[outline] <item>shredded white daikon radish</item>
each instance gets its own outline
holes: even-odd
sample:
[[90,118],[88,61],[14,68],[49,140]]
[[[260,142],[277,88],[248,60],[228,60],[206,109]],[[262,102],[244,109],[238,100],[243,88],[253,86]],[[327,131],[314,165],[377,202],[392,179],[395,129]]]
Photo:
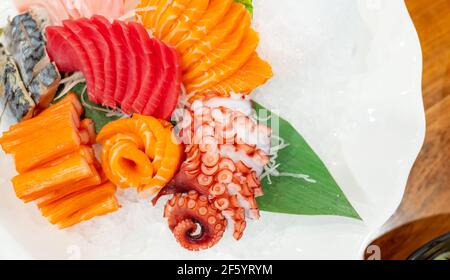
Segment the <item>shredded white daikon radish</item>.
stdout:
[[61,80],[59,84],[60,85],[64,85],[63,89],[61,91],[54,99],[54,101],[57,101],[63,97],[69,92],[77,85],[80,83],[85,82],[85,78],[81,72],[76,72],[66,78]]
[[87,87],[85,86],[81,95],[81,102],[83,106],[84,107],[92,110],[99,111],[105,113],[107,117],[117,117],[122,119],[125,118],[130,118],[131,116],[124,113],[120,110],[119,109],[115,110],[106,108],[99,107],[97,106],[93,106],[87,103],[86,100],[85,96],[87,92]]
[[309,183],[317,183],[317,181],[311,178],[309,175],[297,173],[281,172],[278,170],[282,164],[277,162],[279,152],[284,149],[290,146],[290,144],[285,142],[286,141],[279,136],[273,134],[272,138],[274,143],[279,143],[272,147],[270,154],[271,158],[268,164],[264,167],[264,171],[261,176],[261,180],[267,178],[268,183],[271,185],[272,183],[271,177],[290,177],[294,178],[301,179]]

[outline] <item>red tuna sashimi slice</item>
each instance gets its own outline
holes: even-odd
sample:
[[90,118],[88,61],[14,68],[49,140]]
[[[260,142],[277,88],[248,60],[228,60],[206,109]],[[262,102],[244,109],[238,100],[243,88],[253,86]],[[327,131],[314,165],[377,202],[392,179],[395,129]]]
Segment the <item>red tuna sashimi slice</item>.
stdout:
[[111,38],[109,30],[111,28],[111,24],[105,17],[101,16],[94,16],[90,21],[96,29],[99,34],[103,39],[106,45],[107,46],[103,46],[104,65],[105,80],[104,89],[101,100],[102,105],[110,107],[116,109],[116,104],[114,99],[116,80],[116,68],[114,48]]
[[89,99],[95,103],[99,103],[97,90],[99,87],[100,79],[104,79],[103,66],[102,60],[99,51],[92,40],[89,39],[88,35],[82,28],[79,21],[71,20],[64,20],[63,24],[65,28],[74,34],[87,56],[91,70],[92,75],[92,79],[93,85],[90,91],[88,88]]
[[91,20],[85,19],[87,18],[83,18],[76,21],[82,30],[82,35],[86,36],[86,40],[93,44],[99,55],[99,57],[94,57],[95,60],[91,60],[92,62],[94,72],[96,96],[98,103],[103,103],[104,97],[105,81],[106,71],[109,72],[110,67],[105,67],[106,62],[109,62],[109,47],[101,34],[100,34],[95,25],[92,24]]
[[154,117],[162,119],[169,120],[171,117],[177,106],[179,98],[181,91],[181,84],[182,70],[180,64],[180,58],[178,52],[174,48],[168,47],[168,49],[171,54],[171,61],[172,65],[168,76],[169,82],[165,95],[161,103],[155,112]]
[[[80,42],[78,37],[65,27],[49,27],[46,29],[47,41],[47,50],[51,58],[56,64],[61,71],[71,69],[67,72],[82,71],[85,77],[89,96],[94,92],[94,80],[92,68],[88,56]],[[68,49],[62,49],[66,44],[72,47]],[[72,61],[73,66],[69,68],[68,62]],[[60,60],[63,67],[59,68]]]
[[145,69],[147,73],[146,74],[148,77],[143,83],[140,93],[134,101],[132,107],[134,112],[142,114],[148,101],[151,97],[155,88],[161,79],[162,67],[162,59],[160,51],[159,46],[155,40],[151,38],[147,31],[144,33],[142,29],[134,29],[139,32],[138,34],[142,41],[145,42],[146,48],[145,48],[148,52],[146,55],[150,62],[150,69]]
[[153,116],[154,113],[160,103],[164,101],[164,94],[165,94],[164,90],[167,86],[167,76],[170,75],[171,68],[170,59],[170,55],[168,51],[168,47],[161,41],[157,39],[153,39],[156,48],[158,49],[160,58],[161,58],[160,71],[157,75],[159,76],[159,80],[155,84],[150,97],[147,101],[146,105],[143,110],[143,115],[149,115]]
[[[151,77],[149,80],[149,88],[141,95],[139,95],[133,105],[134,111],[143,115],[147,106],[149,113],[146,115],[151,115],[156,108],[159,103],[161,99],[161,95],[159,95],[159,89],[162,85],[165,73],[164,69],[166,64],[164,56],[161,49],[163,45],[159,40],[152,38],[150,42],[152,54],[150,54],[151,64]],[[155,105],[153,111],[148,104],[150,102]]]
[[127,55],[129,62],[130,67],[128,70],[128,80],[126,92],[122,101],[121,106],[122,111],[127,114],[131,114],[132,102],[138,94],[141,87],[142,75],[143,51],[139,49],[139,45],[138,38],[131,34],[130,30],[126,24],[122,21],[118,21],[114,23],[120,25],[125,41],[127,49]]
[[75,50],[73,48],[73,42],[69,40],[66,40],[67,36],[63,36],[68,32],[62,27],[58,26],[51,26],[46,28],[46,37],[48,42],[46,48],[51,61],[55,61],[59,70],[62,72],[75,72],[81,70],[80,60],[77,55]]
[[[140,88],[136,96],[129,96],[124,102],[123,107],[128,108],[128,106],[132,106],[131,109],[134,113],[142,114],[142,109],[141,111],[137,110],[138,105],[137,101],[146,100],[150,97],[152,89],[152,84],[155,77],[154,69],[158,63],[158,57],[154,53],[153,47],[153,43],[146,29],[140,24],[131,21],[128,25],[133,44],[133,49],[135,49],[136,53],[140,53],[140,58],[142,65],[141,69],[142,73],[141,78],[142,76],[141,84]],[[146,102],[142,102],[141,108],[144,108]]]
[[136,112],[133,106],[136,100],[141,97],[150,96],[151,92],[151,85],[153,76],[153,72],[154,62],[157,58],[153,54],[153,48],[151,39],[148,33],[144,27],[140,24],[134,22],[130,22],[128,26],[132,48],[135,52],[141,65],[141,73],[140,77],[136,77],[140,80],[140,86],[137,91],[132,94],[127,95],[122,104],[122,110],[129,114],[132,112],[141,113],[143,112]]
[[116,87],[114,97],[116,104],[121,104],[124,98],[127,93],[128,81],[128,72],[134,65],[130,63],[130,56],[125,40],[121,25],[118,21],[114,21],[111,27],[110,31],[113,44],[114,48],[116,67]]

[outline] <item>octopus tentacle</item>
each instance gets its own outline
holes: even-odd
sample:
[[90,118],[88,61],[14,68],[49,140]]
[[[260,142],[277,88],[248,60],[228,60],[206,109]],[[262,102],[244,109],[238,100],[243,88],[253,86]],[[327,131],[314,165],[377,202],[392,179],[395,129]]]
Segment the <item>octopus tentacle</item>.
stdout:
[[207,249],[213,246],[219,242],[223,236],[227,225],[227,220],[208,200],[207,196],[199,195],[196,191],[192,191],[187,194],[175,194],[165,207],[164,216],[168,218],[169,226],[178,242],[186,249],[195,251]]
[[[169,219],[169,225],[177,240],[186,248],[192,250],[199,250],[209,248],[218,242],[224,233],[226,222],[224,216],[234,224],[233,237],[237,240],[241,240],[247,225],[246,218],[255,219],[260,219],[259,208],[255,198],[264,194],[259,177],[268,161],[271,144],[271,129],[258,123],[251,118],[251,103],[243,97],[222,98],[212,95],[193,103],[188,111],[182,116],[178,137],[184,142],[186,159],[182,164],[178,173],[167,187],[160,192],[154,203],[163,195],[175,194],[166,207],[166,215]],[[206,213],[206,208],[210,212],[209,217],[220,230],[213,231],[202,214]],[[186,207],[188,201],[195,208]],[[200,235],[195,233],[198,229],[200,225]]]

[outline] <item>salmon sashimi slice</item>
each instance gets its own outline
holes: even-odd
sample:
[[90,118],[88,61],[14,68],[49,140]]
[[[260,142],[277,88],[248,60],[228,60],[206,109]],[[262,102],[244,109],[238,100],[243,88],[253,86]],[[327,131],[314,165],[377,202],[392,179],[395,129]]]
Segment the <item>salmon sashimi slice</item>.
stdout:
[[209,0],[191,0],[189,4],[183,14],[179,16],[175,22],[172,26],[171,30],[163,37],[163,41],[171,45],[176,45],[179,41],[192,27],[204,14],[207,9],[209,4]]
[[132,55],[129,53],[122,28],[118,21],[114,21],[110,28],[110,32],[114,48],[115,57],[116,63],[116,71],[117,77],[115,89],[114,99],[117,104],[121,104],[121,103],[127,92],[128,80],[128,72],[135,66]]
[[117,82],[116,65],[114,47],[109,29],[110,27],[110,23],[105,17],[101,16],[94,16],[91,20],[93,25],[95,25],[98,31],[105,41],[108,47],[104,50],[105,52],[105,59],[104,63],[105,79],[105,86],[101,101],[102,105],[112,108],[116,108],[116,104],[114,99],[116,80]]
[[272,69],[270,65],[265,61],[260,58],[255,52],[248,62],[234,74],[232,76],[207,90],[207,92],[214,92],[219,94],[223,96],[227,96],[231,93],[249,94],[256,88],[268,81],[273,75]]
[[105,197],[113,196],[117,188],[111,183],[107,183],[103,185],[92,189],[91,189],[70,195],[64,199],[43,207],[40,209],[43,216],[47,217],[52,224],[55,224],[64,219],[70,216],[80,210],[90,206]]
[[90,206],[86,208],[80,210],[73,214],[69,217],[61,221],[57,224],[60,229],[64,229],[88,220],[92,219],[92,218],[106,215],[116,211],[120,208],[119,202],[117,200],[115,196],[111,195],[104,198],[96,202]]
[[109,180],[121,188],[135,187],[139,190],[157,189],[166,185],[173,177],[181,161],[183,148],[172,136],[173,132],[173,127],[169,122],[157,119],[152,117],[134,114],[132,119],[115,121],[105,126],[100,133],[98,139],[103,145],[101,152],[102,162],[103,169]]
[[197,42],[182,54],[182,63],[184,71],[188,70],[191,66],[214,49],[229,36],[233,36],[232,32],[238,28],[241,30],[249,27],[251,18],[250,15],[243,5],[237,3],[233,3],[229,11],[224,17],[224,21],[218,24],[204,39]]
[[88,91],[89,97],[93,102],[98,103],[97,90],[98,86],[97,84],[99,81],[101,75],[104,80],[103,67],[100,52],[97,48],[94,42],[91,41],[87,35],[80,26],[79,21],[65,20],[63,23],[64,27],[73,34],[75,39],[79,42],[83,52],[87,55],[86,56],[90,70],[90,75],[92,75],[92,81],[93,85],[89,89],[88,85]]
[[164,156],[161,162],[161,165],[153,179],[148,183],[137,190],[145,196],[154,196],[158,194],[173,178],[178,170],[181,163],[182,156],[184,152],[183,146],[178,144],[175,136],[171,128],[165,128],[166,138],[166,144]]
[[12,179],[13,184],[17,197],[27,202],[35,200],[41,197],[69,184],[72,184],[89,177],[93,176],[94,171],[85,158],[79,155],[71,158],[55,166],[44,168],[39,168],[29,172],[17,176]]
[[159,0],[141,0],[141,1],[137,8],[138,11],[137,14],[138,17],[145,26],[149,25],[150,27],[150,23],[153,21],[153,17],[157,9]]
[[222,81],[233,75],[240,68],[246,63],[256,49],[259,42],[259,37],[257,33],[251,29],[250,29],[248,33],[242,42],[240,47],[225,61],[211,68],[200,76],[195,79],[191,82],[186,84],[186,89],[188,93],[194,93],[201,92]]
[[182,54],[186,52],[192,45],[205,37],[224,17],[230,8],[234,0],[211,0],[207,10],[204,14],[202,18],[192,27],[190,31],[183,36],[175,46],[178,51]]
[[[131,102],[126,102],[127,97],[133,97],[137,96],[139,92],[142,79],[142,60],[140,60],[140,55],[142,55],[142,51],[139,55],[136,49],[134,49],[134,44],[131,42],[136,40],[138,38],[131,38],[130,31],[128,27],[124,22],[120,21],[115,21],[113,24],[113,28],[120,29],[122,33],[122,37],[124,41],[126,52],[125,56],[128,61],[128,65],[127,74],[128,75],[126,92],[122,93],[122,97],[117,98],[121,105],[121,109],[127,114],[131,114]],[[126,106],[123,105],[126,104]]]
[[139,121],[143,121],[147,124],[155,138],[154,137],[153,147],[147,150],[146,149],[146,154],[151,158],[155,169],[159,169],[165,153],[167,136],[165,132],[165,128],[158,120],[153,117],[144,116],[135,114],[132,118]]
[[191,0],[172,0],[172,1],[167,8],[162,14],[158,22],[156,23],[154,35],[158,38],[162,39],[172,27],[178,18],[185,10],[190,1]]
[[169,77],[169,84],[167,87],[166,94],[164,97],[164,105],[157,108],[153,115],[155,117],[161,119],[166,120],[170,119],[172,114],[175,110],[181,93],[181,82],[182,72],[180,63],[180,59],[177,51],[172,48],[168,48],[171,55],[171,59],[172,65],[171,67],[172,71],[170,72],[172,76]]
[[153,146],[155,145],[156,141],[155,135],[147,123],[143,121],[138,121],[131,119],[124,119],[109,123],[101,130],[97,137],[97,142],[100,143],[105,144],[106,141],[112,137],[117,134],[124,134],[130,137],[136,143],[138,148],[144,150],[146,154],[150,154]]
[[244,17],[248,20],[243,20],[233,32],[226,37],[224,41],[217,46],[187,69],[183,77],[184,82],[188,83],[192,81],[197,77],[208,70],[212,67],[222,62],[227,59],[230,55],[234,53],[236,49],[240,46],[241,42],[248,32],[250,25],[250,17]]
[[150,22],[149,23],[150,30],[152,30],[153,34],[155,36],[157,24],[159,23],[164,13],[169,7],[171,3],[174,0],[159,0],[157,4],[156,10],[155,10]]
[[107,142],[105,149],[111,148],[107,158],[110,168],[118,178],[125,178],[120,180],[119,185],[123,187],[133,187],[138,188],[142,184],[150,181],[154,173],[153,166],[150,159],[143,150],[138,149],[134,141],[124,141],[124,139],[117,139],[117,141],[112,141],[113,145]]

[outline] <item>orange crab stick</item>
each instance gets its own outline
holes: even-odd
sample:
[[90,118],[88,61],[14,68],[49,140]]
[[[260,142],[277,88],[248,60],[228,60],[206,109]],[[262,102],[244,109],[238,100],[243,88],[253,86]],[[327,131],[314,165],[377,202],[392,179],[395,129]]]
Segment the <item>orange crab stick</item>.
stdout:
[[89,138],[89,144],[93,145],[96,144],[96,139],[97,135],[96,134],[95,125],[92,119],[85,119],[83,120],[82,120],[80,125],[82,129],[83,129],[88,132]]
[[72,184],[89,177],[93,176],[95,171],[93,168],[83,156],[78,155],[68,159],[57,165],[51,167],[39,168],[21,175],[14,177],[12,181],[17,197],[27,202],[35,200],[59,188]]
[[92,176],[75,183],[71,185],[67,185],[61,188],[38,199],[37,202],[39,208],[42,208],[57,201],[65,198],[71,194],[90,189],[92,189],[96,186],[102,184],[102,180],[101,176],[97,173]]
[[[74,121],[72,117],[70,112],[66,111],[66,112],[56,116],[52,119],[51,118],[47,118],[39,121],[39,124],[34,125],[30,124],[27,124],[27,121],[23,122],[24,126],[17,127],[17,128],[4,133],[0,139],[0,143],[3,149],[7,153],[14,153],[14,151],[18,149],[20,145],[33,143],[35,141],[40,138],[47,138],[49,134],[54,134],[68,127],[77,127],[77,121]],[[32,119],[29,121],[33,121],[36,119]]]
[[95,217],[106,215],[113,212],[117,211],[120,207],[120,206],[115,196],[111,195],[98,200],[90,206],[86,208],[80,210],[68,217],[58,222],[57,226],[61,229],[67,228],[77,224],[91,219]]
[[51,204],[41,208],[41,212],[43,216],[47,217],[52,224],[56,224],[66,218],[72,215],[80,210],[90,206],[105,197],[113,196],[117,188],[111,183],[107,183],[95,188],[73,194],[60,201],[57,201]]
[[73,123],[69,122],[62,126],[56,131],[51,129],[39,137],[28,143],[28,142],[18,145],[14,153],[14,157],[16,164],[16,168],[19,173],[23,173],[39,166],[45,163],[56,159],[67,154],[72,153],[78,150],[81,144],[81,140],[77,130]]

